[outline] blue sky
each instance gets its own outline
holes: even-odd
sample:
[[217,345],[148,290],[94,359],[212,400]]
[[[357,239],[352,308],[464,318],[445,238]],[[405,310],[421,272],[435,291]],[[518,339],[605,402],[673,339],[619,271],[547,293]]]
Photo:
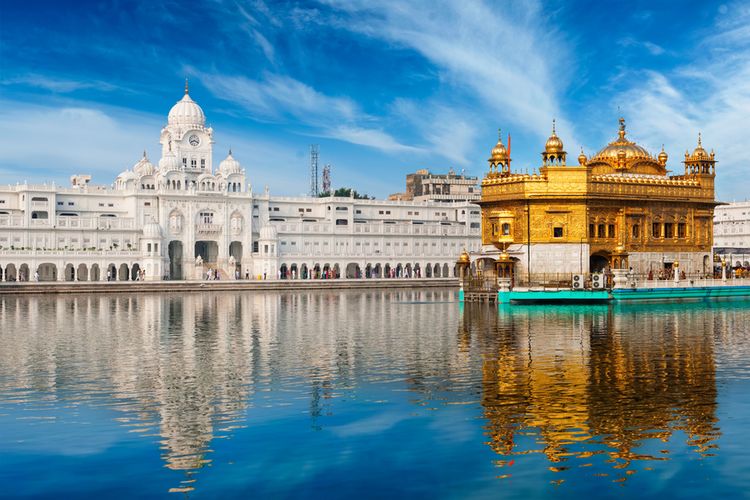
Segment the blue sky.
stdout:
[[247,172],[256,192],[268,184],[272,193],[296,195],[308,191],[308,145],[320,144],[321,164],[331,163],[333,186],[350,186],[379,197],[404,189],[404,175],[421,167],[441,172],[450,168],[481,177],[499,128],[512,134],[513,167],[530,172],[539,167],[540,154],[554,118],[573,164],[581,148],[591,155],[616,136],[618,115],[625,116],[630,137],[656,154],[664,143],[672,171],[682,172],[681,156],[694,148],[699,130],[705,147],[716,149],[718,163],[717,196],[724,201],[748,198],[747,141],[750,101],[750,3],[621,1],[506,2],[330,0],[321,2],[205,1],[30,1],[2,3],[0,23],[0,182],[51,180],[67,184],[71,173],[92,173],[96,183],[109,184],[119,172],[135,164],[144,148],[155,162],[159,156],[158,136],[170,107],[181,97],[185,76],[190,78],[190,94],[203,108],[215,133],[215,162],[222,159],[230,147]]

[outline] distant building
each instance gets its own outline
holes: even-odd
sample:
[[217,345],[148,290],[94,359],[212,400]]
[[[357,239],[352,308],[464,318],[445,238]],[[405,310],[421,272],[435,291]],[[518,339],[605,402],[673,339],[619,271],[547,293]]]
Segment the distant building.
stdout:
[[446,175],[431,174],[428,169],[422,169],[406,176],[406,192],[389,195],[389,200],[404,200],[446,202],[476,202],[481,199],[478,177],[474,176],[467,176],[456,174],[451,168]]
[[714,254],[731,260],[732,265],[736,266],[738,261],[742,265],[747,266],[750,259],[750,201],[742,201],[716,207],[714,214],[713,226],[714,242]]

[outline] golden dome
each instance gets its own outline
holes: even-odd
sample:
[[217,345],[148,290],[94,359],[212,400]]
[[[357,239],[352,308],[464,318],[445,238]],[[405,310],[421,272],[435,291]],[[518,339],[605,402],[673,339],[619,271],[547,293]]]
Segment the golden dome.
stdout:
[[579,156],[578,155],[578,160],[580,165],[586,165],[587,159],[587,158],[583,150],[583,148],[581,148],[581,152]]
[[709,155],[706,150],[702,147],[701,136],[701,132],[698,135],[698,145],[694,150],[692,155],[693,159],[709,159]]
[[556,135],[555,126],[555,121],[553,118],[552,135],[548,139],[545,145],[545,153],[559,153],[563,152],[563,143],[560,138]]
[[652,155],[643,147],[626,139],[625,122],[623,118],[620,118],[620,128],[618,133],[618,137],[615,141],[611,142],[592,157],[592,161],[612,159],[616,159],[621,156],[620,151],[624,152],[625,159],[637,158],[654,159]]
[[464,249],[460,256],[458,260],[459,263],[469,263],[470,261],[470,257],[467,251]]
[[500,130],[498,130],[498,141],[494,148],[491,151],[491,158],[488,160],[491,162],[505,161],[508,157],[507,150],[502,141]]
[[662,144],[662,149],[658,156],[658,160],[662,165],[666,164],[667,160],[668,160],[668,156],[664,149],[664,147]]

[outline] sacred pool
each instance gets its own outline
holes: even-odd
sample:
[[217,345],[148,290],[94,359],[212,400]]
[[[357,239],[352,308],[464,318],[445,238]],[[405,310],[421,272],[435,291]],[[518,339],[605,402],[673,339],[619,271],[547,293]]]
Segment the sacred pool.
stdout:
[[209,292],[181,294],[0,296],[0,475],[4,497],[162,497],[166,496],[287,498],[422,497],[480,498],[589,497],[740,497],[750,488],[750,301],[588,306],[505,306],[458,303],[454,289],[424,291]]

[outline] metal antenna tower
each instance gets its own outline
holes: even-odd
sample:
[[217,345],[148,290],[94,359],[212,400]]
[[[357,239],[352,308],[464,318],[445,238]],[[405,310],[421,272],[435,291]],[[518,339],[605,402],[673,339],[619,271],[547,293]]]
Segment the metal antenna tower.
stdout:
[[310,145],[310,197],[318,197],[319,195],[318,168],[319,146],[315,144]]
[[324,168],[322,174],[322,191],[325,193],[330,193],[331,189],[331,179],[330,175],[331,171],[331,165],[327,164]]

